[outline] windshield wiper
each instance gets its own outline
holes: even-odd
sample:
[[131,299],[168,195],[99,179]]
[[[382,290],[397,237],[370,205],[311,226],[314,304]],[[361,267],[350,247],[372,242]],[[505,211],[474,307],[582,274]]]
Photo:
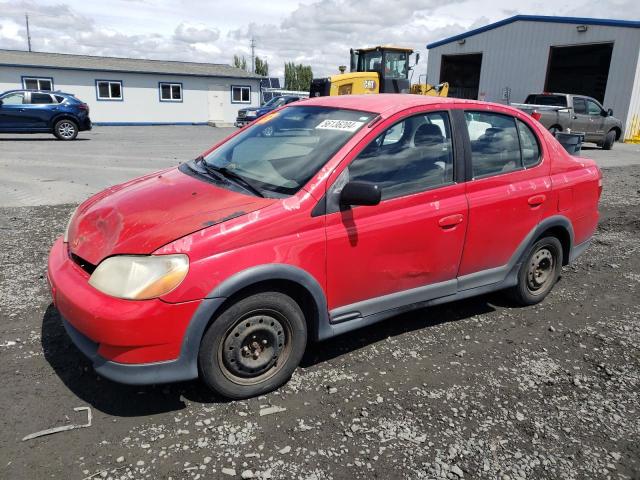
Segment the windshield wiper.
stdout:
[[254,185],[242,176],[233,171],[225,167],[217,167],[206,162],[203,156],[198,156],[195,160],[196,164],[200,164],[208,173],[220,180],[233,181],[233,183],[239,184],[241,187],[257,196],[264,198],[264,194]]
[[225,167],[217,167],[209,164],[203,161],[204,168],[209,172],[219,177],[222,177],[228,181],[230,180],[239,185],[246,190],[260,197],[264,198],[264,194],[255,186],[250,182],[242,176],[229,169]]
[[229,169],[225,167],[216,167],[209,165],[207,166],[213,169],[217,172],[223,175],[225,178],[233,180],[247,190],[251,192],[260,197],[264,198],[264,194],[260,190],[244,177]]

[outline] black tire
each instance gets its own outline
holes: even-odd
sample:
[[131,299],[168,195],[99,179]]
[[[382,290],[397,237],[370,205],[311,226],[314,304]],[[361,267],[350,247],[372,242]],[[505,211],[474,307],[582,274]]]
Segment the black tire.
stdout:
[[542,301],[551,290],[558,279],[560,275],[563,262],[563,252],[561,243],[556,237],[550,236],[539,239],[534,243],[527,253],[518,273],[518,283],[509,292],[513,301],[522,306],[534,305]]
[[55,123],[53,132],[56,138],[60,140],[67,141],[74,140],[77,136],[79,132],[77,123],[72,120],[68,119],[61,119]]
[[291,297],[278,292],[263,292],[246,297],[231,305],[215,318],[207,330],[201,342],[199,354],[199,365],[201,378],[208,387],[222,396],[233,399],[242,399],[264,394],[279,387],[288,381],[302,358],[306,347],[307,331],[304,315],[298,304]]
[[549,131],[553,134],[557,133],[555,132],[560,132],[562,131],[562,127],[558,125],[551,125],[553,126],[549,127]]
[[617,136],[615,131],[611,130],[606,135],[602,145],[603,150],[611,150],[613,147],[615,143],[616,139]]

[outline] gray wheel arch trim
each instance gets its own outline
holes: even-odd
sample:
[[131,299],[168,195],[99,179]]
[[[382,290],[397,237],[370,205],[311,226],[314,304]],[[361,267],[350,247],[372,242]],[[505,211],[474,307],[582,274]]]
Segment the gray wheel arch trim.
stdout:
[[502,266],[458,277],[458,290],[467,290],[492,284],[503,283],[505,287],[517,284],[517,274],[525,256],[537,238],[548,229],[556,227],[560,227],[566,230],[569,235],[569,259],[572,260],[571,253],[573,251],[574,239],[574,232],[573,227],[569,219],[562,215],[554,215],[543,220],[532,229],[521,242],[511,257],[508,263]]
[[[210,299],[228,298],[243,289],[262,282],[284,280],[293,282],[306,290],[312,298],[318,313],[318,317],[314,319],[310,329],[309,336],[312,340],[317,340],[321,329],[328,324],[328,313],[327,302],[324,290],[315,278],[308,272],[298,267],[287,264],[274,263],[255,266],[239,272],[233,275],[214,288],[205,298]],[[212,312],[209,318],[216,313]]]

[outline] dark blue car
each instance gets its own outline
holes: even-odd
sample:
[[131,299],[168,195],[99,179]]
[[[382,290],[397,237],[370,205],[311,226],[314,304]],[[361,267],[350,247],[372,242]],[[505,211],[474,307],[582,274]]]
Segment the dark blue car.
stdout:
[[284,105],[300,100],[301,98],[297,96],[287,95],[275,97],[260,107],[250,107],[239,110],[235,126],[240,127],[245,126],[254,120]]
[[74,140],[80,131],[91,130],[92,126],[90,118],[88,105],[71,94],[59,92],[55,92],[31,90],[12,90],[0,94],[0,133],[52,133],[60,140]]

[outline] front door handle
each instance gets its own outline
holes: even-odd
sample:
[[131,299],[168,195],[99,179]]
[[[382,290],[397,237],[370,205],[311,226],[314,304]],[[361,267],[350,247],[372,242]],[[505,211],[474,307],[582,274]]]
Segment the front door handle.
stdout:
[[540,195],[535,195],[528,198],[528,204],[532,207],[536,207],[542,204],[546,199],[546,195],[542,194],[538,194]]
[[446,229],[451,229],[455,227],[462,222],[464,218],[462,214],[456,214],[441,218],[438,223],[441,228]]

